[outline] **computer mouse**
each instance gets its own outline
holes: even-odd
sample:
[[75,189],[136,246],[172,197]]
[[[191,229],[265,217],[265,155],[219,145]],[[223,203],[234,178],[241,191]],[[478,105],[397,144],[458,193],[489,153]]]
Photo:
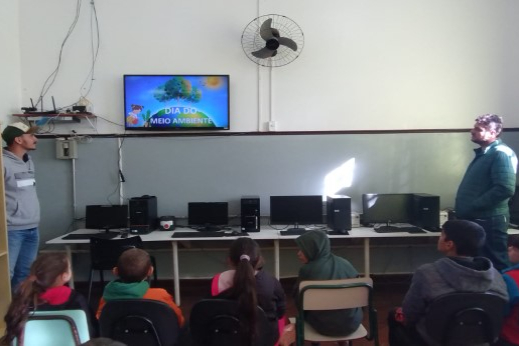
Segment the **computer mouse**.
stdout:
[[238,231],[233,231],[229,234],[232,236],[238,236],[242,235],[242,233]]
[[344,229],[339,229],[338,232],[339,234],[344,235],[349,235],[349,234],[348,230]]

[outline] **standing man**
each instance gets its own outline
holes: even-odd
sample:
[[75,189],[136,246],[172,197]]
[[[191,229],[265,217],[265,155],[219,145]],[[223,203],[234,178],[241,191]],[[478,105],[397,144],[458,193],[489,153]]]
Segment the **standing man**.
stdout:
[[509,221],[509,214],[508,201],[515,191],[517,163],[517,158],[514,152],[498,138],[502,130],[502,118],[493,114],[487,114],[478,117],[471,132],[471,140],[481,147],[474,150],[476,155],[468,167],[457,193],[455,207],[457,218],[474,221],[484,228],[486,235],[486,241],[481,251],[481,255],[490,259],[496,269],[501,270],[509,266],[507,251],[507,232]]
[[38,226],[40,219],[40,208],[36,190],[34,163],[28,154],[30,150],[36,150],[37,139],[34,134],[38,127],[30,127],[21,122],[17,122],[7,126],[2,133],[2,137],[7,146],[3,150],[4,177],[9,259],[11,286],[12,291],[16,290],[17,285],[29,275],[31,265],[37,254],[39,242]]

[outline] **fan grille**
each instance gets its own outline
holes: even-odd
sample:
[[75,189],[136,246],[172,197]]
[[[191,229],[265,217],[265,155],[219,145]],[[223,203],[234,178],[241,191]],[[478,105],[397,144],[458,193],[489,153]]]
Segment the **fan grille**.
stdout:
[[[250,22],[246,27],[243,32],[241,40],[243,49],[248,58],[257,64],[268,67],[277,67],[285,65],[296,59],[300,54],[304,45],[304,35],[300,27],[288,17],[274,14],[271,14],[258,17]],[[297,50],[293,50],[286,46],[280,46],[277,50],[277,54],[272,57],[262,59],[254,56],[251,53],[259,50],[265,47],[266,43],[264,39],[260,36],[260,28],[263,22],[269,19],[272,19],[271,27],[279,30],[279,36],[289,38],[297,44]]]

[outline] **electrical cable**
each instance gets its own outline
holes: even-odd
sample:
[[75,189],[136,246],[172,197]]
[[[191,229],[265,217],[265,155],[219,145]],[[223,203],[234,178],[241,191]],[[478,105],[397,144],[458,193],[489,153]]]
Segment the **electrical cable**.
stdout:
[[43,85],[38,99],[35,106],[36,108],[40,102],[42,102],[43,98],[47,93],[51,87],[54,83],[58,74],[61,64],[64,47],[69,38],[74,30],[78,21],[81,10],[81,0],[76,0],[76,13],[72,23],[69,28],[67,33],[64,39],[61,44],[60,51],[58,57],[58,62],[56,67],[52,73],[48,76]]
[[[90,70],[85,79],[80,89],[80,93],[81,97],[86,98],[90,92],[92,88],[95,78],[94,79],[95,67],[99,53],[100,43],[100,36],[99,23],[96,9],[95,4],[95,0],[91,0],[90,5],[91,3],[92,9],[90,21],[91,45],[92,64]],[[83,90],[88,81],[90,83],[87,90],[83,95]],[[95,23],[95,41],[94,38],[94,26],[92,25],[92,21],[96,22]],[[94,45],[94,41],[97,43]]]

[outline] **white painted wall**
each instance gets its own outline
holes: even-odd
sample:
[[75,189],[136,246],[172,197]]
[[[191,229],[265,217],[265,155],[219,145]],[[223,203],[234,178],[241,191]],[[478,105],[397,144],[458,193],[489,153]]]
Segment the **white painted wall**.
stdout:
[[19,24],[18,7],[18,0],[6,0],[2,2],[2,9],[0,12],[0,98],[0,123],[2,123],[2,128],[12,120],[9,114],[20,111],[20,62],[19,33],[18,28]]
[[[401,0],[383,1],[327,0],[323,1],[293,0],[278,1],[208,0],[105,0],[96,2],[100,28],[101,47],[96,68],[94,87],[88,97],[94,106],[94,112],[108,121],[100,119],[97,128],[100,133],[123,133],[123,74],[211,73],[231,75],[231,131],[261,131],[270,118],[278,122],[277,130],[285,131],[452,128],[469,128],[476,115],[491,112],[504,115],[506,127],[519,127],[519,104],[516,100],[519,81],[519,0]],[[22,103],[28,104],[30,97],[37,99],[44,81],[56,66],[59,48],[74,17],[75,3],[69,0],[20,0],[19,12],[24,14],[20,26]],[[282,13],[297,22],[305,34],[305,49],[296,61],[286,66],[273,69],[271,81],[267,68],[259,68],[244,55],[240,42],[243,29],[256,15]],[[78,101],[81,87],[90,68],[90,0],[81,0],[82,7],[77,26],[64,50],[62,65],[54,85],[45,98],[45,102],[50,108],[50,96],[54,95],[60,107]],[[84,122],[75,128],[79,132],[93,132]],[[0,70],[16,75],[3,61]],[[59,124],[53,131],[63,133],[69,129]],[[16,13],[15,0],[8,0],[8,7]],[[3,21],[0,25],[13,31],[12,27]],[[272,86],[272,108],[268,101]]]

